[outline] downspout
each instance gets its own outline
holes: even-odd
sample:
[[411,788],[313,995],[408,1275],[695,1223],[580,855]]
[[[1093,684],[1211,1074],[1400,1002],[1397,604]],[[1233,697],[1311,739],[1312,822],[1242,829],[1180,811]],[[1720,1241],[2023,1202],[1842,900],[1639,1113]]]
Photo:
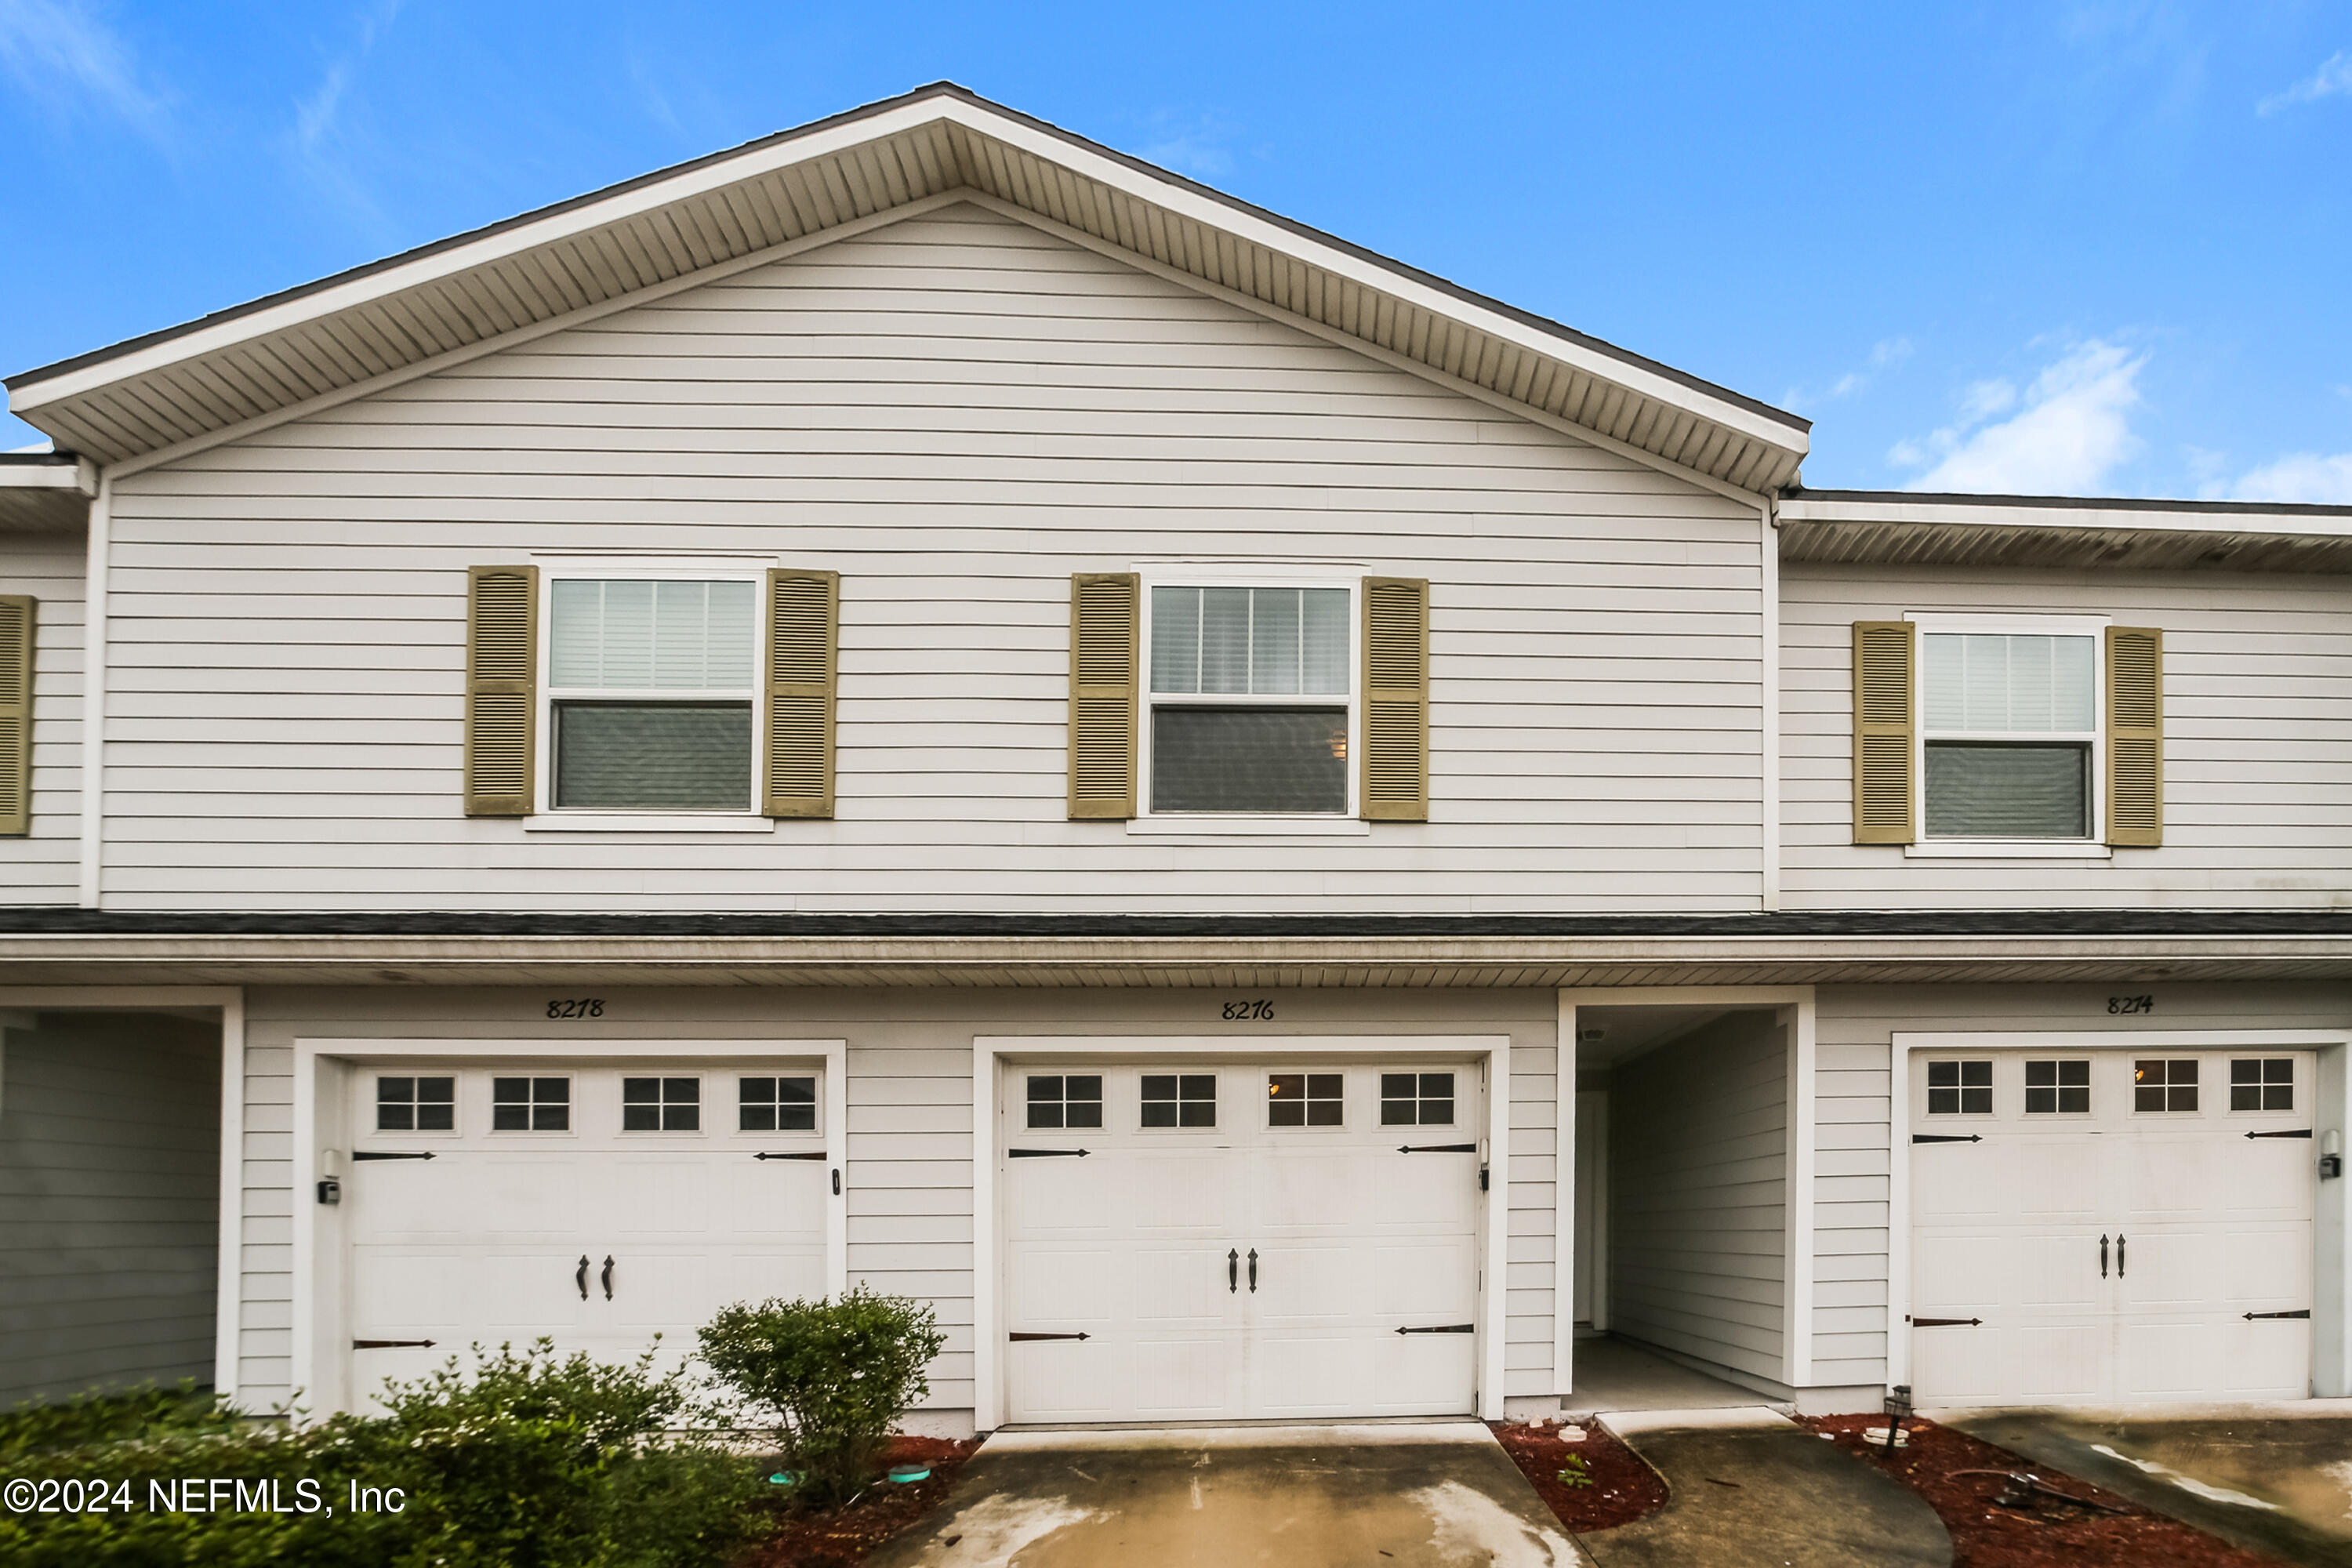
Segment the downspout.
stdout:
[[1780,910],[1781,903],[1780,617],[1780,529],[1776,497],[1767,494],[1760,507],[1761,618],[1761,909],[1767,912]]
[[95,910],[100,906],[104,802],[103,744],[108,664],[108,605],[112,480],[111,470],[100,469],[88,516],[82,705],[79,747],[80,787],[79,907]]

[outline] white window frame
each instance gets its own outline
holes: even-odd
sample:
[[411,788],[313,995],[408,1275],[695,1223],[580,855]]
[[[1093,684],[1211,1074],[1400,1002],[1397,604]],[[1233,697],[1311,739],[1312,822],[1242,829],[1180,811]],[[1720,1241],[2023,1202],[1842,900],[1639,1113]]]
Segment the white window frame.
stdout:
[[[531,831],[773,831],[774,823],[761,813],[766,725],[761,721],[767,669],[762,594],[766,575],[763,567],[690,561],[604,559],[543,567],[538,610],[536,719],[538,729],[534,814],[523,825]],[[743,582],[752,585],[754,611],[751,623],[752,685],[740,689],[608,689],[557,688],[552,681],[552,619],[557,581]],[[554,804],[557,737],[554,716],[558,701],[740,702],[750,706],[751,736],[751,783],[745,808],[703,811],[558,808]]]
[[[1906,616],[1920,641],[1913,661],[1913,812],[1918,833],[1905,853],[1912,858],[2112,858],[2105,823],[2105,655],[2104,631],[2111,622],[2108,616],[1917,614]],[[1929,731],[1923,697],[1926,636],[1958,634],[2088,637],[2093,650],[2093,724],[2090,731],[2039,731],[2019,732]],[[1930,742],[1953,740],[2087,744],[2087,834],[2066,838],[1930,837],[1927,833],[1926,752]]]
[[[1140,635],[1138,681],[1139,710],[1137,770],[1138,821],[1161,828],[1191,826],[1197,831],[1266,830],[1345,833],[1362,828],[1359,794],[1362,737],[1361,577],[1215,568],[1172,567],[1140,573]],[[1155,693],[1151,689],[1154,589],[1160,587],[1335,589],[1348,593],[1348,689],[1345,694]],[[1337,813],[1262,812],[1175,812],[1160,810],[1152,797],[1155,707],[1327,707],[1345,704],[1349,742],[1344,808]]]

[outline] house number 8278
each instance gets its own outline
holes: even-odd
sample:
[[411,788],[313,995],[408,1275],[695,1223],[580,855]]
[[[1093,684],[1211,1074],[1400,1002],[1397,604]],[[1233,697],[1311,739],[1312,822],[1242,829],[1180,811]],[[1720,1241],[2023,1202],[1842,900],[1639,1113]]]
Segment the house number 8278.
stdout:
[[604,1008],[604,999],[569,999],[549,1001],[545,1016],[554,1019],[572,1019],[602,1017]]
[[1272,1020],[1275,1016],[1274,1004],[1266,998],[1248,1001],[1228,1002],[1223,1005],[1222,1017],[1226,1020]]

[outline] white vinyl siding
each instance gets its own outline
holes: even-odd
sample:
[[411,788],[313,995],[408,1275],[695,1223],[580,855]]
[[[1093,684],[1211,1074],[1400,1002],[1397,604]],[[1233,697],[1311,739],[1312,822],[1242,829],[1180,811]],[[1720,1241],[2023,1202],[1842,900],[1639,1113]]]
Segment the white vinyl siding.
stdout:
[[211,1379],[214,1365],[220,1131],[218,1026],[163,1015],[45,1015],[35,1027],[0,1029],[0,1410],[29,1398],[61,1398],[98,1388]]
[[[1783,905],[1790,910],[2084,907],[2309,907],[2340,901],[2352,881],[2352,606],[2338,578],[2288,574],[2067,573],[1958,567],[1790,565],[1782,572]],[[1853,621],[1916,618],[2084,616],[2162,629],[2164,639],[2164,845],[2073,859],[1907,858],[1900,848],[1851,843]]]
[[2352,1005],[2339,986],[2315,984],[2181,984],[2140,981],[2134,992],[2154,991],[2160,1011],[2147,1016],[2109,1016],[2105,1004],[2116,987],[2103,985],[1996,985],[1824,986],[1817,993],[1816,1154],[1814,1186],[1813,1383],[1820,1387],[1885,1383],[1892,1122],[1892,1034],[1897,1031],[1969,1031],[2217,1030],[2247,1024],[2266,1028],[2341,1028],[2352,1023]]
[[46,906],[74,904],[79,892],[80,748],[86,552],[80,535],[0,534],[0,594],[27,594],[37,599],[31,763],[31,832],[23,837],[0,837],[0,904]]
[[[1016,222],[961,207],[914,219],[522,343],[124,480],[116,489],[108,897],[111,908],[1116,910],[1145,889],[1161,909],[1520,910],[1752,908],[1760,894],[1760,521],[1750,508]],[[538,834],[459,810],[466,567],[625,550],[747,553],[842,573],[836,817],[719,840]],[[1432,822],[1382,824],[1368,837],[1176,843],[1066,817],[1068,575],[1206,559],[1326,579],[1397,573],[1432,580]]]
[[1788,1064],[1786,1028],[1769,1013],[1739,1012],[1611,1071],[1609,1083],[1610,1331],[1720,1366],[1784,1391]]
[[[1052,993],[894,990],[797,992],[749,986],[659,991],[604,990],[604,1015],[590,1023],[548,1022],[544,992],[488,989],[257,990],[249,993],[239,1399],[257,1410],[286,1397],[291,1374],[291,1140],[294,1040],[334,1037],[497,1039],[846,1038],[849,1277],[934,1303],[950,1340],[933,1372],[930,1411],[967,1413],[972,1408],[972,1039],[980,1034],[1223,1034],[1219,991]],[[1235,1050],[1278,1049],[1283,1040],[1321,1033],[1507,1033],[1513,1037],[1506,1394],[1551,1394],[1556,992],[1471,993],[1270,992],[1279,1021],[1232,1040]]]

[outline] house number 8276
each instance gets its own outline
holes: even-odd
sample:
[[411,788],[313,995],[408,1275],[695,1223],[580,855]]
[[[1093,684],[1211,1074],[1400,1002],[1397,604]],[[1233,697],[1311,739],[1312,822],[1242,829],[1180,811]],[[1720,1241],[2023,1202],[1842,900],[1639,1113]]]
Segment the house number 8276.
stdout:
[[604,1008],[604,999],[583,999],[552,1000],[548,1003],[546,1016],[552,1019],[572,1019],[602,1017]]
[[1272,1020],[1275,1016],[1274,1003],[1266,999],[1229,1002],[1223,1005],[1222,1017],[1226,1020]]

